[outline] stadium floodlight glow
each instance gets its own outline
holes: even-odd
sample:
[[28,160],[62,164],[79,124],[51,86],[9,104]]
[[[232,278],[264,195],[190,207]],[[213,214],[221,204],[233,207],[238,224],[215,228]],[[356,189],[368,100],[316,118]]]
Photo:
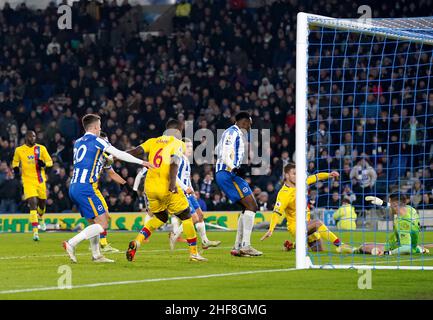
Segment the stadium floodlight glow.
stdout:
[[[407,255],[397,254],[380,256],[361,253],[338,254],[332,246],[323,253],[311,252],[307,245],[307,224],[306,219],[308,198],[307,173],[307,164],[314,162],[316,172],[333,170],[330,164],[319,160],[322,154],[338,162],[340,170],[345,160],[341,150],[353,150],[345,156],[350,161],[357,161],[363,153],[375,171],[377,164],[385,159],[389,170],[386,180],[386,192],[380,190],[373,185],[357,194],[358,199],[365,199],[367,189],[372,191],[368,194],[385,200],[393,190],[401,190],[403,175],[409,171],[415,177],[415,173],[430,165],[428,145],[433,147],[433,138],[426,134],[418,136],[412,122],[407,130],[410,117],[422,122],[424,130],[433,129],[433,107],[429,103],[433,96],[433,50],[433,17],[386,19],[339,19],[299,12],[297,16],[296,65],[296,166],[296,269],[312,268],[357,269],[384,269],[433,270],[433,256],[410,251]],[[362,231],[343,232],[341,238],[355,248],[366,242],[375,243],[385,243],[395,231],[389,225],[397,221],[390,209],[379,209],[386,213],[386,220],[376,214],[376,208],[363,201],[357,204],[363,220]],[[420,249],[429,240],[433,242],[433,232],[426,231],[433,226],[433,211],[425,210],[423,202],[416,208],[422,228],[419,234]],[[342,127],[342,109],[347,107],[351,110],[351,126]],[[318,143],[320,122],[328,126],[329,139]],[[391,116],[396,113],[400,116],[398,132],[390,131]],[[386,150],[379,156],[370,139],[374,136]],[[378,125],[380,119],[385,113],[388,126],[388,131],[380,131]],[[390,151],[398,142],[400,150],[391,160]],[[409,152],[400,152],[404,142],[411,143]],[[361,142],[350,140],[357,132],[357,125],[360,132]],[[320,215],[324,208],[316,208],[315,214]],[[371,156],[367,151],[368,147],[375,150]],[[415,151],[414,144],[422,146]],[[338,191],[342,195],[342,182]],[[309,120],[312,111],[316,116]],[[344,135],[349,133],[347,142]],[[350,189],[354,187],[350,181]],[[339,157],[335,156],[338,149]]]

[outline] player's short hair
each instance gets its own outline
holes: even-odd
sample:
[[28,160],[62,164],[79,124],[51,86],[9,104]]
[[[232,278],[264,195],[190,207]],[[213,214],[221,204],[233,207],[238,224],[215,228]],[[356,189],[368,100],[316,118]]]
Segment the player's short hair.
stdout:
[[404,194],[400,192],[393,192],[395,193],[391,193],[389,197],[390,201],[396,201],[396,200],[400,202],[401,203],[406,203],[408,199],[408,197]]
[[237,114],[236,114],[235,118],[236,122],[237,122],[243,119],[249,119],[251,118],[250,114],[246,111],[241,111]]
[[180,129],[180,122],[178,120],[174,119],[169,119],[166,124],[166,128],[167,130],[170,129]]
[[292,169],[296,169],[296,167],[295,163],[289,163],[287,164],[286,164],[284,168],[284,172],[285,174],[290,173],[288,172]]
[[102,118],[98,115],[94,114],[86,114],[82,119],[82,124],[84,129],[87,130],[90,125],[96,122]]
[[350,198],[346,197],[343,197],[341,201],[342,205],[343,204],[347,203],[345,204],[351,204],[351,202]]

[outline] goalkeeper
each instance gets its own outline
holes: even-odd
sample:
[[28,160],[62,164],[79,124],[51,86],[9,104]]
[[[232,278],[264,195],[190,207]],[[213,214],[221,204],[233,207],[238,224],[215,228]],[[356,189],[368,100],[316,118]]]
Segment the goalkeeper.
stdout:
[[384,203],[384,201],[374,196],[368,196],[364,199],[375,205],[381,206],[383,205],[389,207],[394,217],[394,221],[393,232],[391,236],[385,244],[365,243],[353,252],[376,255],[389,255],[423,253],[429,253],[429,250],[418,245],[420,228],[419,216],[416,209],[406,204],[408,199],[405,194],[395,193],[390,195],[389,199],[389,203]]

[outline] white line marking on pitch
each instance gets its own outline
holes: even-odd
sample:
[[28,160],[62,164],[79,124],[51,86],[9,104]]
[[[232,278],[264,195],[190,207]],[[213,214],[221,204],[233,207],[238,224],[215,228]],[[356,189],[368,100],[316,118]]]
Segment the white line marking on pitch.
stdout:
[[[283,269],[276,269],[256,270],[236,272],[231,273],[213,274],[192,276],[188,276],[167,278],[158,278],[150,279],[134,280],[113,282],[97,283],[80,285],[72,286],[71,289],[86,288],[91,288],[105,286],[123,285],[143,283],[156,282],[171,281],[182,280],[201,279],[221,277],[232,276],[245,275],[261,273],[267,273],[282,272],[295,271],[297,268],[287,268]],[[66,290],[55,286],[49,287],[33,288],[12,290],[0,291],[0,294],[25,293],[23,292],[51,291],[52,290]]]
[[[429,261],[433,260],[433,258],[428,258],[410,259],[399,259],[395,257],[394,259],[379,260],[367,261],[373,263],[368,263],[371,265],[389,263],[408,262],[417,262],[417,263],[425,261]],[[360,262],[356,262],[358,263],[354,263],[354,265],[361,265],[366,263]],[[422,265],[419,266],[422,267]],[[413,265],[416,266],[418,265]]]
[[[0,260],[5,260],[22,259],[41,258],[62,257],[68,257],[66,253],[62,254],[46,255],[40,255],[18,256],[12,256],[0,257]],[[172,252],[172,250],[168,249],[163,249],[145,250],[145,248],[143,252],[149,253],[166,252]],[[118,252],[109,252],[105,254],[125,254],[126,251],[122,251]],[[215,247],[217,248],[213,248],[210,250],[226,249],[230,249],[233,247]],[[89,253],[77,253],[76,256],[79,256],[90,255],[90,250]],[[174,249],[173,251],[175,252],[188,250],[188,248],[184,248],[180,249]]]

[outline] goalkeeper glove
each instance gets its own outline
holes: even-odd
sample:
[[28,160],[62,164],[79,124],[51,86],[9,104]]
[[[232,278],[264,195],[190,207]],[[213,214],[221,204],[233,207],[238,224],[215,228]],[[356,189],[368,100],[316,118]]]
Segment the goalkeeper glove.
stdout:
[[46,165],[45,164],[42,160],[38,159],[37,161],[38,165],[40,168],[44,168]]
[[365,200],[370,202],[375,205],[382,206],[384,203],[384,201],[379,198],[372,196],[367,196],[366,195]]

